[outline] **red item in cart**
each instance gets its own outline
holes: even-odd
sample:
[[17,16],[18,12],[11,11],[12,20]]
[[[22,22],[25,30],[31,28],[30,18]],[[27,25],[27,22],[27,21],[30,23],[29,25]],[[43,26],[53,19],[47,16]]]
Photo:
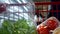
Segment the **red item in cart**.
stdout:
[[49,28],[50,30],[54,30],[57,26],[58,28],[58,23],[56,21],[52,20],[48,20],[46,24]]
[[6,12],[6,5],[4,4],[0,4],[0,13],[4,12],[5,10]]
[[50,34],[50,32],[48,31],[50,31],[47,26],[40,26],[37,28],[38,34]]

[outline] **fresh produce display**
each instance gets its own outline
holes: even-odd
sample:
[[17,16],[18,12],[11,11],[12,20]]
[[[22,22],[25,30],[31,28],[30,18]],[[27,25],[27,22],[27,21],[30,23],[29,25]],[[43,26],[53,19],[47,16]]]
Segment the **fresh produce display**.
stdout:
[[10,20],[6,20],[2,23],[2,27],[0,29],[0,34],[37,34],[36,29],[36,27],[34,25],[30,26],[27,24],[27,19],[26,21],[23,17],[22,19],[18,19],[18,21],[14,22],[13,22]]

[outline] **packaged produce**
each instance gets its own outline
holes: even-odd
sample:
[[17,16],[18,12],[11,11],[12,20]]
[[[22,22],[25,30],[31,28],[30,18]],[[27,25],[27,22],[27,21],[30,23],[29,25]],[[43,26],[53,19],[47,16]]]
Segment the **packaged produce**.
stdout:
[[51,32],[57,28],[58,27],[59,27],[60,22],[58,21],[59,20],[54,17],[51,17],[47,19],[47,20],[43,22],[39,25],[37,27],[38,34],[51,34]]
[[38,30],[37,28],[38,34],[50,34],[50,32],[48,31],[50,31],[47,26],[45,26],[41,24],[38,28]]
[[49,18],[45,21],[42,23],[47,26],[48,26],[50,30],[54,30],[56,28],[60,25],[60,23],[58,19],[54,17],[51,17]]

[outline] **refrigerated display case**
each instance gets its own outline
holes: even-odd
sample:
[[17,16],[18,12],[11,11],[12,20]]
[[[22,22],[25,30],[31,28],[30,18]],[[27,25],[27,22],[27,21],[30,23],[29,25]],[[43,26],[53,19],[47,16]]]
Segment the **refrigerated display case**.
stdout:
[[[36,32],[36,23],[34,23],[34,11],[35,11],[35,6],[32,0],[0,0],[0,5],[2,8],[0,10],[1,13],[0,13],[0,34],[37,34],[37,32]],[[5,8],[4,7],[5,7]],[[4,9],[3,8],[4,8]]]

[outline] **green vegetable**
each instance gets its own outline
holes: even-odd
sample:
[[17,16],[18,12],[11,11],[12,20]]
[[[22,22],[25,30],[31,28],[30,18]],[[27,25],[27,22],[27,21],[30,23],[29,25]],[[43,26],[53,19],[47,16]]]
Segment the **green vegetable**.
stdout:
[[36,29],[36,28],[33,24],[32,26],[28,26],[30,25],[26,23],[29,22],[25,19],[24,18],[20,19],[17,19],[19,20],[13,23],[11,20],[4,20],[3,24],[2,22],[2,27],[0,29],[0,34],[37,34]]

